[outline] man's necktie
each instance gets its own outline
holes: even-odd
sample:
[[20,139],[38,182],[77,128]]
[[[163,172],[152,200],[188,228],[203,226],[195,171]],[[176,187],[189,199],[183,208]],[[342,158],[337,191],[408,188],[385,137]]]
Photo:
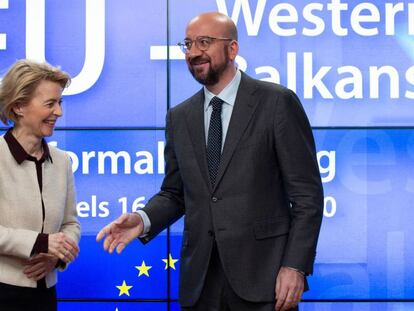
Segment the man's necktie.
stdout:
[[213,97],[210,103],[213,109],[210,120],[208,135],[207,150],[207,156],[210,179],[213,188],[215,183],[220,162],[221,155],[222,139],[222,127],[221,114],[223,101],[217,97]]

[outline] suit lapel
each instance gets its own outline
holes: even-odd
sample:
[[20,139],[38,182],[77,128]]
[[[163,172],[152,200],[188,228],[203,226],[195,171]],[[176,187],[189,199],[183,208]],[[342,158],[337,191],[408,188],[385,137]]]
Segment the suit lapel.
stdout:
[[[219,184],[236,148],[238,143],[244,132],[255,110],[258,99],[252,95],[256,89],[256,85],[253,79],[242,73],[242,78],[239,87],[228,130],[216,180],[215,188]],[[192,99],[187,109],[186,120],[194,151],[200,170],[208,188],[212,191],[208,170],[206,151],[206,142],[204,122],[204,92],[202,88]]]
[[230,161],[239,141],[243,134],[255,110],[257,101],[258,101],[257,97],[252,97],[256,87],[253,79],[252,79],[243,73],[237,94],[229,126],[221,159],[215,186],[214,190],[220,182]]
[[211,185],[208,172],[208,168],[206,152],[206,143],[204,121],[204,93],[203,88],[193,97],[186,114],[186,120],[188,129],[191,139],[195,155],[202,175],[209,189],[211,190]]

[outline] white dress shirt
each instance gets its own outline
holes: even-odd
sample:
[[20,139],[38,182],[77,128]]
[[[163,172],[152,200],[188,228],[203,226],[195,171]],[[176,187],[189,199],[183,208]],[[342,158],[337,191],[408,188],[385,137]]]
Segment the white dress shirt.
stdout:
[[[205,130],[206,146],[207,144],[209,124],[213,108],[210,104],[211,99],[215,96],[223,100],[222,111],[221,115],[222,121],[222,135],[223,133],[222,149],[223,151],[224,144],[228,129],[239,86],[241,79],[241,72],[237,69],[235,76],[223,90],[218,94],[214,94],[211,92],[204,86],[204,93],[205,97],[204,104],[204,122]],[[143,221],[144,228],[141,237],[144,237],[149,231],[151,227],[151,223],[147,214],[143,210],[139,210],[135,212],[140,215]]]

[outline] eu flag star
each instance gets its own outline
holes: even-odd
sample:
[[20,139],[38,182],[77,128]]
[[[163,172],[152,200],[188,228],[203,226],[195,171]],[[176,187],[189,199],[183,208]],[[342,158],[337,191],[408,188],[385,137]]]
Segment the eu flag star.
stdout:
[[145,276],[149,277],[149,275],[148,271],[153,267],[151,266],[146,266],[145,261],[142,261],[142,264],[139,266],[135,266],[135,268],[139,270],[139,276],[138,274],[139,278],[141,275],[147,275]]
[[125,281],[125,279],[122,284],[123,285],[117,286],[115,286],[119,289],[120,293],[119,291],[119,296],[123,295],[124,294],[128,296],[130,296],[129,291],[133,286],[128,286]]
[[177,259],[173,259],[171,255],[172,254],[169,254],[169,258],[167,259],[162,259],[162,260],[165,264],[165,271],[169,267],[175,270],[175,263],[179,260]]

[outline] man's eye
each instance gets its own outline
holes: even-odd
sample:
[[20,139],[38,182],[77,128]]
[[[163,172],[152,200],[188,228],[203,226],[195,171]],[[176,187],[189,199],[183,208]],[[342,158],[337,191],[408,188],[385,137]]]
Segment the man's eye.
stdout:
[[206,46],[210,44],[210,40],[207,38],[203,38],[199,40],[199,43],[204,46]]
[[189,49],[191,48],[192,42],[190,41],[185,41],[184,44],[185,47]]

